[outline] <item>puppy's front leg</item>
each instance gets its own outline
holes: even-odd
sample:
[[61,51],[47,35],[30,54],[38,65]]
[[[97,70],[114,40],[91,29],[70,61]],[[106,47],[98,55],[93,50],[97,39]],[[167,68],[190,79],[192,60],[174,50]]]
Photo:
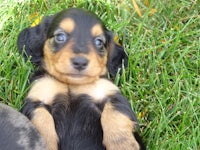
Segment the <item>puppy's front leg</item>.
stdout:
[[[41,102],[35,102],[27,101],[26,105],[24,107],[22,112],[29,117],[29,118],[44,139],[47,145],[48,150],[57,150],[58,148],[58,137],[55,128],[54,120],[52,116],[46,108],[42,106],[36,107],[37,103],[42,103],[38,105],[40,105],[43,103]],[[30,109],[31,108],[33,109]]]
[[105,145],[107,150],[139,150],[143,148],[140,146],[144,144],[138,142],[134,136],[134,132],[136,132],[137,123],[137,119],[131,109],[130,105],[127,101],[120,93],[114,95],[109,97],[110,98],[106,103],[103,110],[101,118],[101,122],[103,130],[103,144]]
[[26,103],[22,111],[32,122],[36,127],[45,140],[47,144],[48,150],[57,150],[58,148],[58,137],[56,132],[54,120],[49,110],[51,109],[53,103],[54,103],[55,96],[63,93],[66,94],[68,90],[67,85],[64,84],[48,76],[39,79],[35,81],[28,94],[26,99]]

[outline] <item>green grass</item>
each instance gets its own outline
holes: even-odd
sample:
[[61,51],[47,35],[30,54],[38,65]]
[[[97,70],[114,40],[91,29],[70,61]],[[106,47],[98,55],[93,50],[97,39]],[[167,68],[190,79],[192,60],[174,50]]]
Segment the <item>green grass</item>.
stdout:
[[[12,0],[14,1],[3,1],[0,5],[0,68],[0,101],[9,105],[17,109],[21,108],[23,104],[23,99],[29,89],[28,80],[33,68],[30,62],[24,62],[23,58],[17,52],[16,42],[17,36],[22,29],[31,25],[35,18],[33,14],[37,13],[41,16],[53,14],[65,8],[72,7],[83,7],[93,11],[99,15],[109,29],[113,30],[119,37],[119,42],[124,46],[129,57],[129,68],[125,70],[122,76],[116,78],[115,82],[121,89],[123,94],[129,99],[133,109],[139,117],[141,128],[141,133],[149,149],[156,150],[200,150],[200,47],[200,18],[199,14],[200,6],[200,2],[192,0],[169,1],[153,0],[147,8],[142,1],[137,1],[143,15],[143,17],[139,17],[134,8],[131,0],[121,1],[120,3],[116,0],[106,2],[99,0],[92,1],[90,0],[83,1],[79,0],[59,1],[54,0],[50,1],[34,0],[33,2]],[[153,8],[158,11],[152,15],[148,15]],[[31,20],[29,16],[33,16]]]

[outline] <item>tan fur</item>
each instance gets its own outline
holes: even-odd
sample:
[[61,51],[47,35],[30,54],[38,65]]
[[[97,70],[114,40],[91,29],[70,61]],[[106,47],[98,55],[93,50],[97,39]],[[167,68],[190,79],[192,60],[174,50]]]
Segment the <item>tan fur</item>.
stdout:
[[118,87],[116,86],[111,82],[105,79],[100,79],[92,83],[83,85],[69,85],[70,92],[71,90],[72,92],[72,93],[76,95],[83,94],[87,94],[93,98],[95,102],[101,102],[103,99],[104,98],[108,96],[112,95],[119,91]]
[[116,110],[115,110],[110,102],[107,102],[105,105],[103,112],[102,111],[101,121],[103,132],[103,142],[106,147],[107,150],[139,150],[139,145],[133,135],[134,128],[135,124],[135,122],[131,121],[127,116]]
[[44,108],[40,107],[41,108],[36,108],[33,113],[33,118],[31,120],[32,122],[35,126],[43,138],[44,138],[47,145],[48,150],[56,150],[58,149],[57,145],[58,141],[58,137],[55,128],[54,120],[50,113]]
[[[107,54],[105,51],[105,55],[101,57],[98,55],[91,43],[89,47],[91,49],[90,50],[89,54],[77,54],[73,53],[72,48],[73,42],[71,41],[64,47],[62,49],[55,53],[52,52],[50,44],[51,40],[47,40],[44,47],[44,57],[45,67],[47,71],[57,79],[62,82],[69,84],[85,84],[90,83],[96,80],[102,75],[106,74],[107,70],[106,66],[107,60]],[[72,57],[73,58],[77,56],[86,57],[89,61],[89,63],[86,69],[80,72],[74,68],[73,67],[71,61]]]
[[91,29],[92,36],[95,37],[100,35],[103,34],[102,26],[99,24],[95,24],[97,25],[94,25]]
[[74,20],[70,18],[68,18],[64,19],[60,24],[60,27],[66,31],[67,33],[71,33],[74,29],[75,28],[75,24]]
[[47,104],[51,105],[55,96],[58,94],[67,94],[68,90],[68,86],[67,85],[62,83],[51,77],[47,76],[43,78],[41,78],[35,81],[32,87],[29,92],[27,97],[32,99],[34,101],[40,101],[46,104]]

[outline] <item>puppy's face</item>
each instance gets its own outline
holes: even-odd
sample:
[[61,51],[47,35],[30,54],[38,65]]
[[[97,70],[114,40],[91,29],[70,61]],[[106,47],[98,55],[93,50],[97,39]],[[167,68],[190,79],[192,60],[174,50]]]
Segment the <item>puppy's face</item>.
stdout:
[[47,33],[47,39],[44,45],[44,66],[47,71],[53,76],[59,80],[66,83],[73,84],[83,84],[91,82],[97,79],[102,75],[105,75],[107,71],[107,62],[109,42],[108,34],[105,28],[100,20],[94,15],[89,13],[82,10],[78,10],[70,9],[70,10],[59,13],[52,22]]
[[127,56],[124,51],[123,47],[115,43],[113,39],[111,31],[107,30],[103,24],[97,16],[85,10],[73,8],[71,9],[65,10],[55,15],[45,17],[37,26],[25,29],[19,34],[17,43],[20,54],[25,50],[25,54],[24,56],[26,60],[31,55],[31,62],[36,65],[44,68],[46,71],[57,79],[65,83],[72,84],[83,84],[91,82],[99,78],[99,76],[106,74],[107,70],[112,78],[121,70],[122,66],[126,67],[128,60]]

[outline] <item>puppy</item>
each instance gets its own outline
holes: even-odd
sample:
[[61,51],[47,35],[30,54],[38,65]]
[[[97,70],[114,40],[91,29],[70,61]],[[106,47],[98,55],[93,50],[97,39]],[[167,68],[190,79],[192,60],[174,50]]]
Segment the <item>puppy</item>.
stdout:
[[32,124],[24,115],[18,112],[12,108],[8,106],[1,103],[0,104],[0,149],[3,150],[44,150],[46,149],[46,145],[44,139],[42,139],[42,138],[36,129]]
[[107,30],[101,20],[94,14],[82,9],[71,8],[60,12],[52,16],[44,18],[40,24],[32,28],[27,28],[21,32],[18,38],[18,47],[20,52],[26,51],[25,58],[31,56],[31,62],[43,69],[36,73],[37,78],[33,83],[31,88],[26,98],[26,103],[22,111],[32,122],[36,127],[45,140],[49,150],[62,150],[66,149],[71,150],[134,150],[145,149],[141,139],[137,133],[138,124],[137,119],[130,106],[126,98],[122,96],[119,89],[110,81],[106,77],[108,72],[113,78],[123,65],[127,67],[127,57],[122,47],[114,43],[111,31]]

